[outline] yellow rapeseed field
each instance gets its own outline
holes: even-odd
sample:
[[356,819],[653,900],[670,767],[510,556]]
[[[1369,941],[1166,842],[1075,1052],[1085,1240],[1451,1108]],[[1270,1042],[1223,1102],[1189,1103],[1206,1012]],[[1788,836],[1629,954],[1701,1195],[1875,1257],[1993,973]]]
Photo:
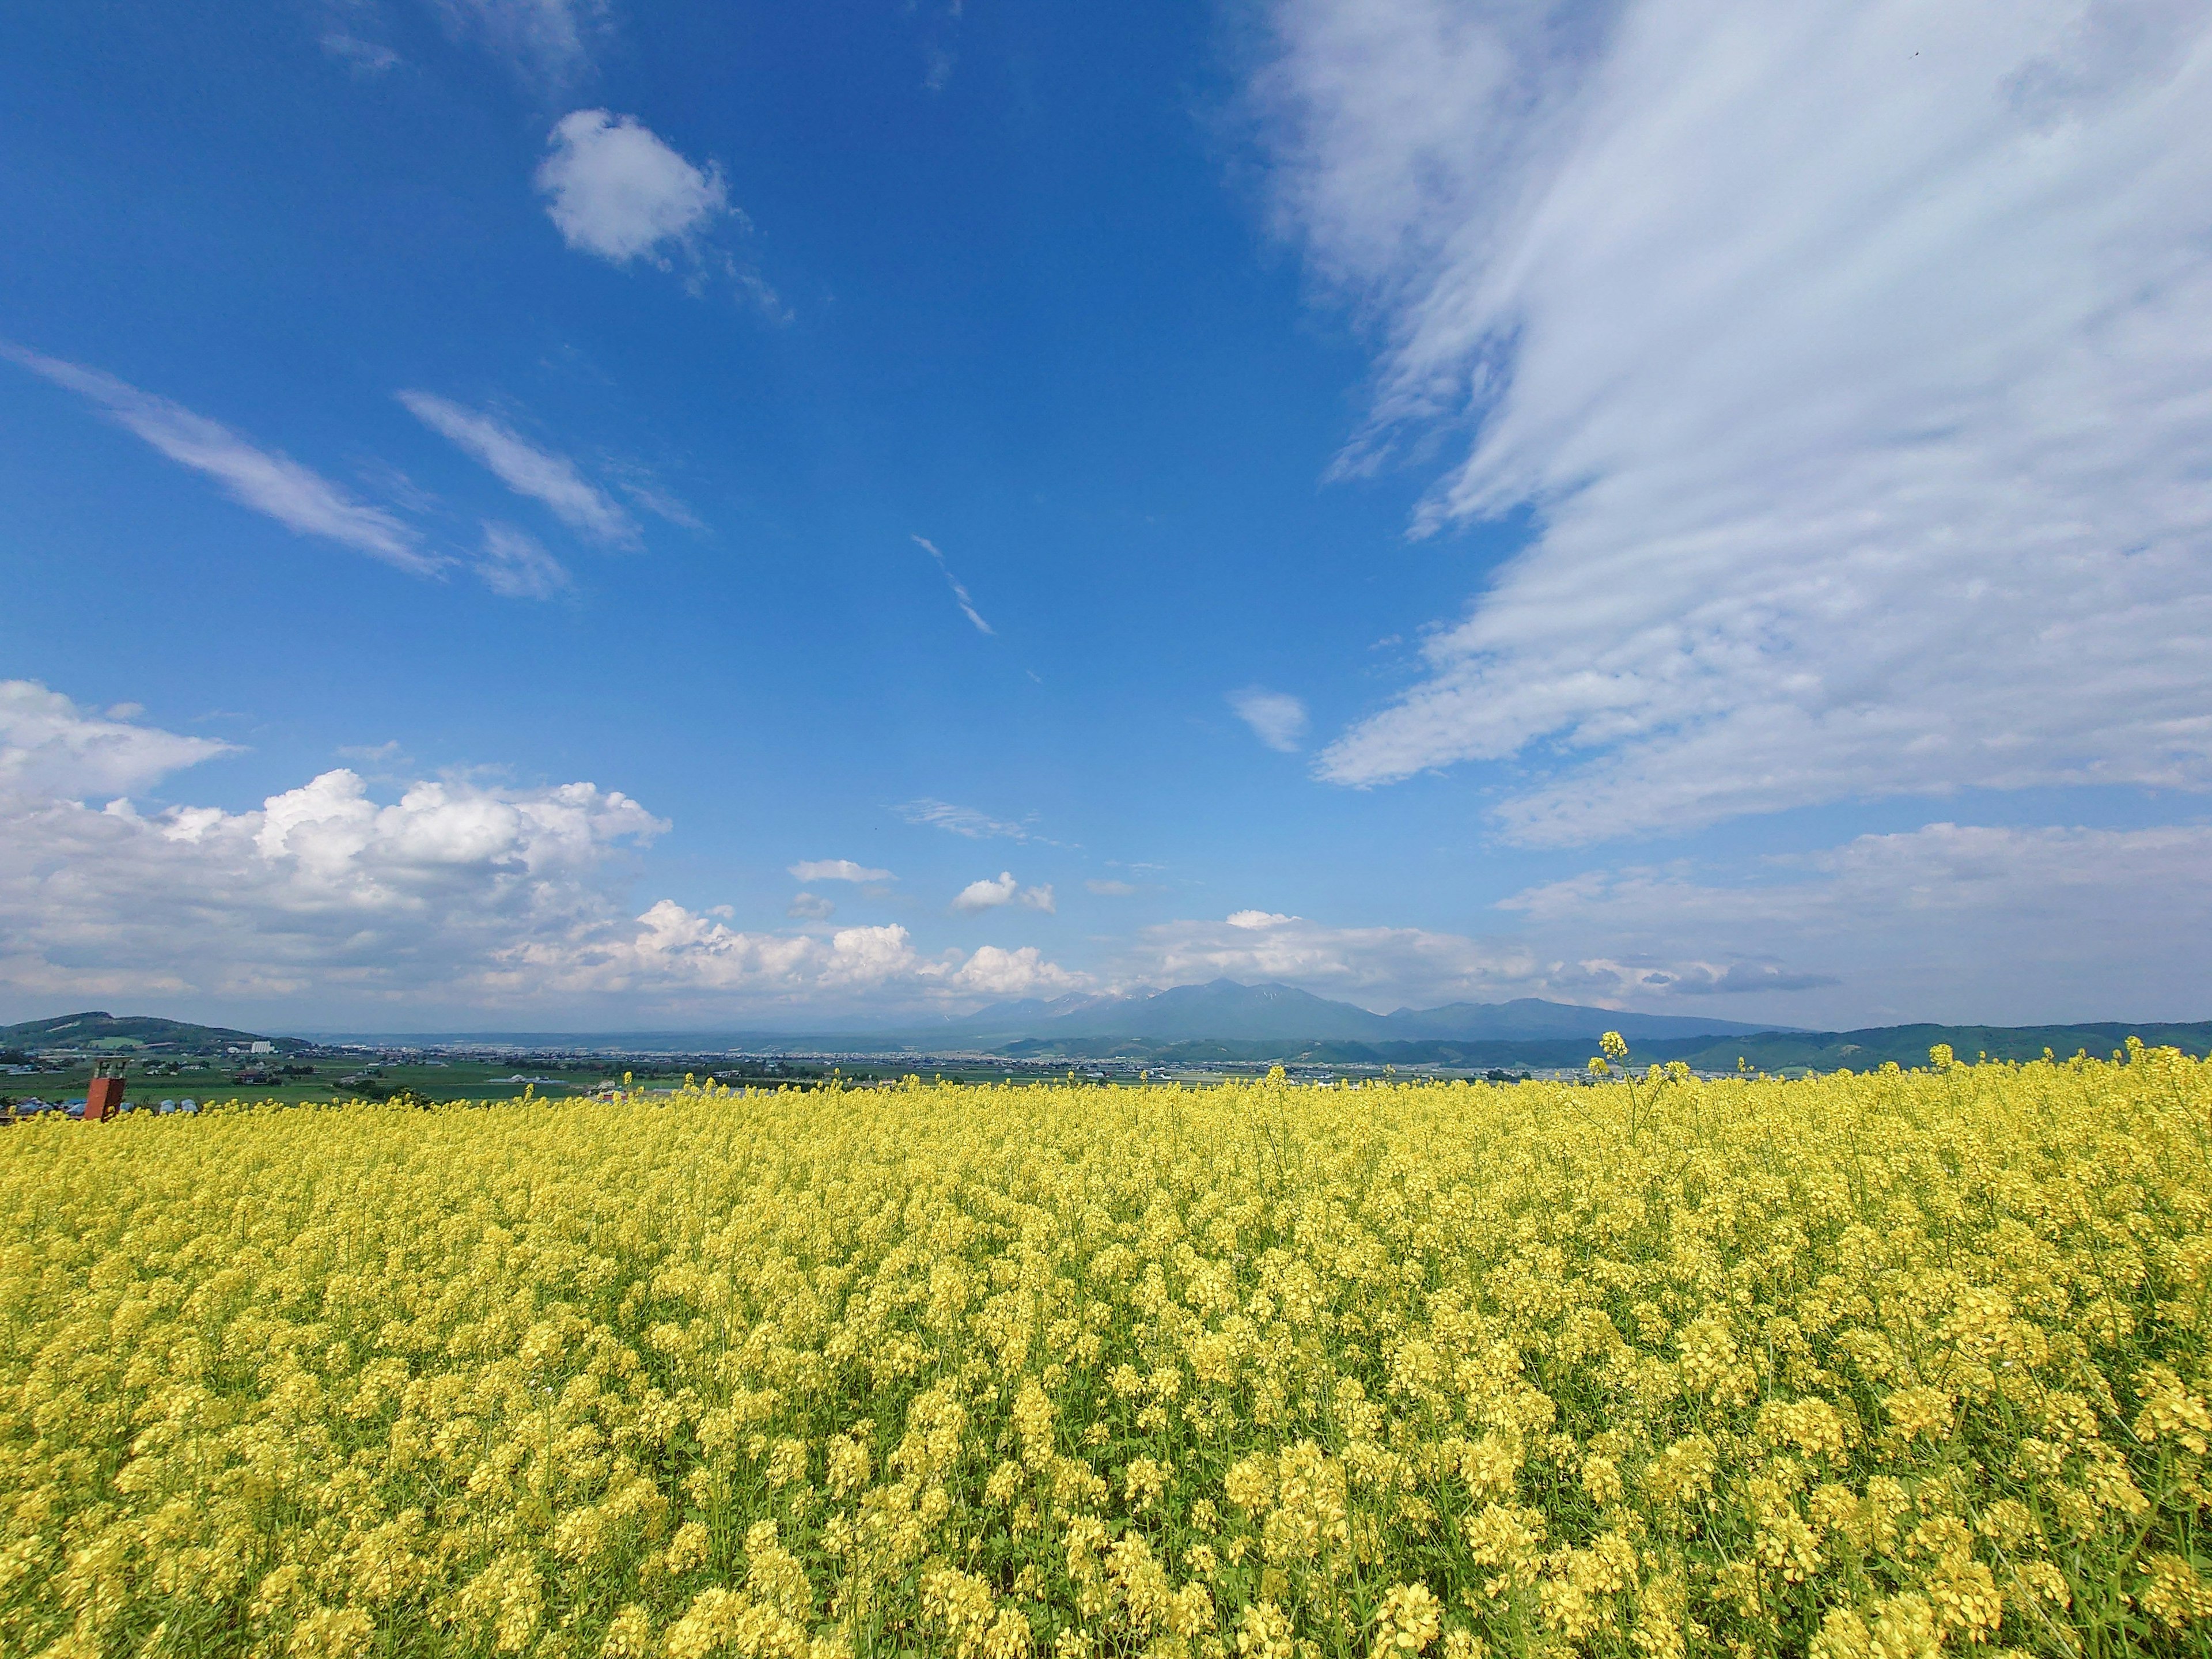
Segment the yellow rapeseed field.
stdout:
[[1916,1656],[2208,1651],[2212,1548],[2204,1540],[2212,1234],[2212,1065],[2135,1048],[2123,1060],[1962,1066],[1815,1079],[1299,1087],[1280,1078],[1206,1090],[931,1086],[419,1109],[361,1106],[15,1127],[0,1135],[0,1647],[9,1656],[532,1654],[653,1659],[1462,1659],[1523,1654]]

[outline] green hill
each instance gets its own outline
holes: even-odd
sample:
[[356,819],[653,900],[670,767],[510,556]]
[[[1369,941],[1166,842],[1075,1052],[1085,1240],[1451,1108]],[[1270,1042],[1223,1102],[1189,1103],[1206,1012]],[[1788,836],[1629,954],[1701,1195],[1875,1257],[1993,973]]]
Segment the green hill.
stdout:
[[[143,1016],[118,1017],[97,1010],[0,1027],[0,1048],[33,1051],[46,1048],[98,1048],[125,1054],[143,1051],[167,1054],[219,1053],[231,1046],[271,1040],[249,1032]],[[292,1039],[276,1040],[279,1050],[303,1046]]]
[[1996,1061],[2039,1059],[2046,1048],[2063,1060],[2085,1049],[2092,1057],[2105,1058],[2134,1036],[2152,1047],[2170,1046],[2201,1059],[2212,1050],[2212,1021],[2184,1024],[2097,1022],[2075,1024],[2008,1028],[1924,1024],[1832,1033],[1772,1033],[1716,1041],[1680,1056],[1698,1070],[1732,1070],[1739,1055],[1754,1067],[1771,1072],[1801,1068],[1828,1073],[1845,1066],[1862,1072],[1891,1061],[1905,1067],[1926,1065],[1930,1047],[1947,1043],[1962,1062],[1984,1055]]

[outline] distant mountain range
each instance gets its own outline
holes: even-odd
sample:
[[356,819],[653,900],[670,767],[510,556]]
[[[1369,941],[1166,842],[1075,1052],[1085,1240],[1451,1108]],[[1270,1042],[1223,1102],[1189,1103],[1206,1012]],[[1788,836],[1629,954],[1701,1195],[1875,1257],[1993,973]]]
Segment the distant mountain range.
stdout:
[[[1493,1004],[1465,1002],[1382,1014],[1279,983],[1249,985],[1222,978],[1206,984],[1004,1001],[970,1014],[913,1024],[848,1019],[799,1029],[753,1027],[563,1033],[515,1030],[404,1034],[406,1042],[497,1042],[533,1048],[630,1048],[641,1052],[709,1052],[719,1048],[750,1051],[883,1053],[996,1049],[1013,1043],[1089,1045],[1085,1052],[1191,1041],[1289,1046],[1322,1042],[1595,1042],[1607,1030],[1633,1040],[1720,1036],[1797,1029],[1692,1016],[1642,1014],[1526,998]],[[374,1035],[354,1032],[346,1040],[374,1041]]]
[[[2134,1035],[2150,1046],[2172,1046],[2199,1059],[2212,1052],[2212,1022],[2132,1024],[2104,1022],[2073,1025],[2009,1028],[1922,1024],[1835,1032],[1768,1030],[1734,1036],[1631,1036],[1628,1062],[1632,1068],[1680,1060],[1700,1072],[1733,1072],[1740,1060],[1754,1070],[1772,1073],[1872,1071],[1890,1061],[1906,1068],[1924,1066],[1935,1044],[1948,1045],[1960,1060],[2026,1060],[2051,1052],[2063,1059],[2082,1051],[2104,1059]],[[1383,1066],[1517,1072],[1582,1068],[1597,1048],[1595,1040],[1577,1038],[1419,1040],[1381,1042],[1191,1039],[1164,1041],[1111,1037],[1021,1038],[996,1045],[993,1051],[1013,1059],[1085,1060],[1121,1057],[1167,1066],[1281,1062],[1324,1066]]]
[[[1734,1071],[1738,1060],[1768,1072],[1924,1065],[1932,1045],[1948,1044],[1960,1059],[2028,1060],[2050,1050],[2063,1058],[2081,1050],[2101,1058],[2134,1036],[2199,1056],[2212,1053],[2212,1024],[2097,1022],[2019,1028],[1915,1024],[1831,1033],[1686,1016],[1640,1014],[1530,999],[1377,1013],[1282,985],[1219,981],[1167,989],[1005,1002],[959,1019],[901,1030],[425,1034],[384,1042],[465,1042],[551,1050],[574,1048],[708,1054],[717,1052],[897,1054],[983,1051],[1026,1059],[1130,1057],[1170,1064],[1286,1061],[1310,1064],[1527,1069],[1580,1067],[1606,1030],[1619,1030],[1630,1042],[1633,1066],[1682,1059],[1698,1070]],[[91,1012],[0,1027],[0,1051],[87,1048],[170,1054],[216,1053],[269,1039],[245,1031],[154,1018]],[[273,1040],[281,1053],[308,1045],[287,1036]]]
[[1357,1042],[1595,1041],[1605,1030],[1616,1030],[1630,1040],[1722,1036],[1795,1029],[1696,1017],[1641,1014],[1525,998],[1498,1003],[1462,1002],[1422,1010],[1403,1008],[1385,1015],[1275,982],[1252,986],[1219,978],[1208,983],[1114,995],[1071,995],[1051,1000],[1027,1000],[996,1004],[939,1030],[936,1039],[957,1036],[984,1045],[1018,1041],[1119,1038],[1156,1043],[1207,1040],[1231,1042],[1349,1041]]

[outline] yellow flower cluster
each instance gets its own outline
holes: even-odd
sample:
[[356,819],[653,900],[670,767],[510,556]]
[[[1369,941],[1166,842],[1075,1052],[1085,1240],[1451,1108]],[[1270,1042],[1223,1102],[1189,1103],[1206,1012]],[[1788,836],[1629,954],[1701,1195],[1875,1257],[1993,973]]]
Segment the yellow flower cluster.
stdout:
[[1942,1652],[2205,1652],[2212,1640],[2208,1334],[2212,1290],[2212,1066],[2137,1047],[2123,1058],[1710,1083],[1657,1071],[1586,1084],[1296,1085],[1281,1077],[1212,1089],[907,1086],[416,1109],[363,1106],[21,1127],[0,1134],[0,1652],[27,1656],[546,1654],[582,1659],[1454,1659],[1565,1653],[1920,1659]]

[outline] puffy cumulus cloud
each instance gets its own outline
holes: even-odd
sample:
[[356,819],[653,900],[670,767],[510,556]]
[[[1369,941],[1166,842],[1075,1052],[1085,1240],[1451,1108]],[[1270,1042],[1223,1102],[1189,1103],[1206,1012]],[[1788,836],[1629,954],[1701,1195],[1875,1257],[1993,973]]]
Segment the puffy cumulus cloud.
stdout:
[[788,873],[803,884],[832,880],[858,884],[885,883],[896,879],[890,871],[865,866],[851,860],[802,860],[788,867]]
[[953,898],[951,908],[961,915],[973,915],[1012,903],[1051,914],[1056,908],[1053,886],[1047,884],[1023,889],[1011,872],[1002,872],[997,878],[979,879],[967,885]]
[[81,710],[72,700],[33,681],[0,681],[0,797],[70,799],[88,795],[109,795],[144,787],[170,773],[230,751],[233,746],[216,740],[171,733],[137,723],[130,717],[140,712],[134,705],[118,704],[103,715]]
[[1089,977],[1045,959],[1035,946],[1010,951],[987,945],[965,956],[956,950],[932,958],[917,952],[906,929],[897,925],[842,928],[826,938],[747,933],[663,900],[644,914],[635,931],[574,947],[526,947],[516,954],[525,973],[545,975],[560,992],[573,995],[644,994],[664,1006],[699,1007],[702,994],[741,994],[750,1006],[804,1007],[832,998],[869,1000],[882,1007],[944,1005],[977,998],[1064,991],[1091,984]]
[[696,1007],[699,993],[745,994],[748,1002],[805,1002],[830,992],[866,989],[896,981],[941,981],[951,969],[918,957],[904,928],[896,926],[839,929],[826,939],[807,935],[749,933],[664,899],[637,917],[635,925],[587,939],[526,943],[512,951],[503,966],[520,984],[538,981],[554,993],[594,997],[634,994],[665,1004],[671,995]]
[[1281,752],[1296,752],[1299,748],[1310,720],[1304,702],[1293,696],[1249,687],[1228,694],[1230,706],[1266,746]]
[[125,794],[96,807],[80,798],[119,784],[142,791],[221,746],[85,714],[58,693],[16,684],[0,700],[9,714],[0,726],[0,983],[20,994],[195,992],[215,997],[279,998],[328,992],[434,1000],[469,984],[518,937],[570,938],[618,918],[608,878],[617,851],[651,841],[665,826],[629,798],[583,782],[525,790],[453,781],[415,783],[395,801],[379,802],[351,769],[336,769],[244,812],[184,805],[144,813]]
[[14,794],[0,803],[0,981],[20,993],[191,991],[219,997],[315,997],[324,1007],[349,997],[434,1005],[481,988],[484,967],[520,937],[567,938],[605,924],[616,914],[601,870],[620,843],[645,840],[660,826],[631,800],[582,783],[532,792],[422,783],[390,805],[372,800],[357,775],[340,769],[245,812],[183,805],[143,816],[125,797],[97,810],[71,800]]
[[[515,493],[538,501],[574,529],[611,546],[635,547],[641,538],[636,520],[581,472],[572,460],[528,441],[501,421],[428,392],[405,389],[396,395],[410,413],[484,466]],[[501,561],[488,547],[488,561],[495,565]]]
[[81,396],[169,459],[214,479],[233,500],[299,532],[332,540],[416,574],[434,575],[449,562],[423,549],[416,529],[386,511],[357,501],[331,481],[279,453],[262,448],[225,426],[165,398],[140,390],[104,372],[64,362],[0,341],[1,356]]
[[232,1009],[248,1003],[322,1018],[374,1017],[379,1008],[447,1018],[459,1010],[603,1012],[616,1006],[711,1018],[781,1006],[944,1006],[969,1001],[1024,975],[1040,987],[1075,981],[1035,953],[921,956],[899,927],[841,928],[828,937],[744,933],[665,899],[633,915],[623,896],[635,873],[629,856],[668,828],[631,798],[585,781],[522,788],[452,779],[414,782],[387,800],[349,769],[332,769],[242,812],[194,805],[142,809],[126,794],[89,804],[112,788],[153,789],[166,775],[222,752],[224,746],[87,711],[42,685],[0,684],[0,996],[12,1001],[155,994]]
[[2203,1018],[2203,942],[2212,925],[2212,825],[2124,829],[1987,827],[1938,823],[1909,832],[1864,836],[1837,847],[1720,875],[1677,866],[1599,871],[1528,890],[1504,902],[1534,939],[1556,949],[1580,945],[1582,969],[1642,999],[1736,993],[1747,1010],[1731,1017],[1861,1024],[1929,1019],[2012,1023],[2087,1018]]
[[730,210],[719,168],[696,167],[635,118],[586,108],[564,116],[549,134],[549,152],[536,173],[537,188],[546,199],[546,210],[568,246],[623,264],[641,257],[665,269],[670,248],[695,252],[697,235]]
[[[605,793],[586,782],[526,792],[443,782],[417,782],[393,805],[380,805],[370,799],[362,779],[348,769],[322,774],[305,786],[268,798],[253,828],[252,844],[262,857],[327,882],[347,884],[356,896],[375,905],[402,902],[410,892],[440,884],[447,872],[504,869],[536,875],[590,867],[610,842],[630,836],[647,840],[667,827],[618,792]],[[246,819],[172,817],[164,833],[173,839],[196,842]]]
[[1743,0],[1475,7],[1447,0],[1279,0],[1255,90],[1282,227],[1372,325],[1382,344],[1373,422],[1343,465],[1378,465],[1403,441],[1473,428],[1473,448],[1437,485],[1416,520],[1422,532],[1528,512],[1536,532],[1458,622],[1428,635],[1421,681],[1324,750],[1321,776],[1366,786],[1458,763],[1517,760],[1499,814],[1506,835],[1533,844],[1582,842],[1850,797],[2079,783],[2212,786],[2212,13],[2169,0],[1972,0],[1935,12],[1905,0],[1772,7]]
[[963,965],[951,975],[948,981],[955,989],[1004,997],[1057,994],[1086,988],[1094,983],[1089,975],[1066,969],[1043,958],[1036,946],[1025,946],[1012,951],[987,945],[977,949]]
[[969,884],[957,895],[952,902],[952,909],[963,914],[973,914],[1007,904],[1015,897],[1019,884],[1010,872],[1002,872],[998,878],[979,879]]

